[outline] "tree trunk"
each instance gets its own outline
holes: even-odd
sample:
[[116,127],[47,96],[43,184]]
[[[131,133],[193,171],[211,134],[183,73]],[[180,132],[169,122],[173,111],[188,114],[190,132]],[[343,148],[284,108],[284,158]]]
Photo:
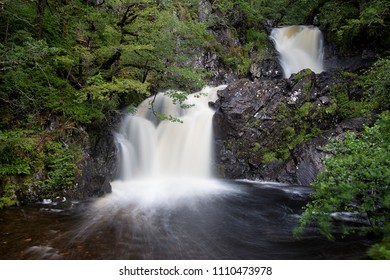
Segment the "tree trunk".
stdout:
[[41,39],[42,38],[43,26],[44,17],[45,9],[47,4],[47,0],[38,0],[37,5],[37,10],[35,22],[36,28],[36,35],[37,39]]

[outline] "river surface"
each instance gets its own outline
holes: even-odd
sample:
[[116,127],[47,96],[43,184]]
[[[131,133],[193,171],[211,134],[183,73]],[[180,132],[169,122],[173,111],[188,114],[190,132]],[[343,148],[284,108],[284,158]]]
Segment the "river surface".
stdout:
[[309,228],[303,237],[299,240],[292,238],[292,231],[297,224],[303,205],[308,202],[309,188],[245,181],[222,182],[226,188],[212,194],[181,197],[178,202],[149,206],[130,200],[116,200],[111,197],[83,202],[71,202],[65,207],[53,204],[38,204],[24,207],[4,209],[0,211],[0,259],[169,259],[295,259],[299,260],[318,259],[367,259],[366,250],[371,245],[369,241],[354,237],[329,241],[323,238],[315,228]]

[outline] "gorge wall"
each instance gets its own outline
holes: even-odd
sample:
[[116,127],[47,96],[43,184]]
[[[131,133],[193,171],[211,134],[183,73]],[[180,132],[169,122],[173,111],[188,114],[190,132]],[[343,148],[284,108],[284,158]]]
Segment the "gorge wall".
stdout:
[[[349,98],[347,93],[337,90],[341,85],[348,86],[350,91],[358,95],[358,91],[350,77],[344,77],[340,74],[341,70],[357,71],[371,65],[374,60],[374,55],[366,52],[352,57],[341,57],[331,43],[324,41],[324,66],[327,71],[320,74],[305,70],[288,78],[283,78],[283,71],[278,60],[278,54],[270,40],[265,49],[250,51],[250,64],[246,72],[240,72],[225,61],[221,56],[229,49],[244,48],[234,27],[223,24],[213,24],[208,30],[221,45],[222,50],[196,49],[191,64],[209,70],[208,84],[213,85],[228,84],[227,89],[218,92],[218,100],[211,105],[216,111],[213,122],[215,141],[215,158],[214,167],[216,175],[223,178],[246,178],[275,181],[293,184],[310,185],[322,167],[322,158],[326,155],[322,147],[331,139],[342,138],[347,130],[360,130],[369,120],[359,117],[351,118],[345,117],[342,101],[344,97]],[[78,183],[82,190],[82,197],[101,195],[111,191],[110,181],[115,177],[117,166],[117,148],[114,142],[112,133],[118,129],[111,121],[106,123],[103,134],[92,128],[92,141],[87,153],[83,174]],[[200,1],[198,11],[199,21],[206,22],[212,17],[219,17],[219,11],[212,9],[209,1]],[[264,24],[269,36],[273,27],[270,21]]]

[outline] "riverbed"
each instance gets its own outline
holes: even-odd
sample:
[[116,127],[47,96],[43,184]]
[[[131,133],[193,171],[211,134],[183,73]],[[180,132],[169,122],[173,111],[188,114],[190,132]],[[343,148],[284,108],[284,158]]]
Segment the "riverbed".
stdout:
[[303,236],[298,240],[293,237],[292,232],[297,225],[304,205],[308,202],[311,189],[306,187],[281,185],[275,183],[243,181],[222,181],[224,188],[212,193],[190,195],[177,198],[177,202],[155,205],[145,205],[133,200],[113,199],[112,195],[87,201],[47,202],[27,206],[4,209],[0,211],[0,259],[136,259],[140,260],[161,259],[243,259],[289,260],[332,259],[367,259],[366,251],[370,245],[369,241],[358,237],[338,238],[333,241],[325,240],[314,225],[308,228]]

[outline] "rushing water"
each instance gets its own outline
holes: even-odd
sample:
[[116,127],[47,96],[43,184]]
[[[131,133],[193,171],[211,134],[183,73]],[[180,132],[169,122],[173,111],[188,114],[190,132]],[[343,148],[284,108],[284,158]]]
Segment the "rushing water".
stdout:
[[[133,200],[113,200],[108,197],[94,201],[69,204],[67,210],[52,204],[45,205],[39,204],[21,208],[10,208],[2,211],[0,215],[0,259],[365,259],[369,242],[353,237],[331,241],[325,240],[315,228],[309,228],[305,235],[299,240],[292,238],[292,230],[296,225],[303,205],[307,202],[308,188],[287,186],[268,183],[241,181],[219,182],[225,186],[213,194],[189,196],[173,203],[150,206]],[[181,186],[186,189],[186,183]]]
[[[200,92],[189,95],[184,104],[175,104],[170,97],[161,93],[154,97],[147,99],[139,106],[136,114],[127,116],[122,124],[120,132],[115,136],[120,147],[121,167],[121,174],[118,180],[131,184],[133,180],[164,179],[168,177],[183,178],[208,178],[212,176],[211,170],[212,156],[212,118],[214,113],[207,103],[217,100],[217,91],[227,86],[207,87]],[[156,114],[161,114],[177,119],[175,121],[157,119]]]
[[[324,239],[315,228],[309,228],[300,241],[292,238],[292,232],[308,199],[309,188],[257,182],[216,180],[212,175],[212,139],[211,120],[213,112],[208,106],[209,101],[215,100],[215,94],[220,87],[207,89],[190,97],[187,105],[196,104],[185,111],[161,95],[142,104],[137,113],[126,118],[116,136],[120,152],[121,175],[112,183],[112,193],[96,200],[78,203],[69,201],[57,203],[38,204],[26,207],[5,209],[0,212],[0,259],[6,259],[362,259],[366,258],[367,241],[353,238],[331,242]],[[183,123],[157,120],[149,102],[153,102],[154,109],[179,119]]]
[[274,28],[271,33],[271,38],[274,42],[276,48],[280,55],[280,63],[284,71],[284,77],[289,78],[291,74],[299,72],[301,70],[308,68],[317,73],[324,71],[323,66],[323,40],[321,31],[317,27],[293,25],[295,26],[290,26],[278,28]]

